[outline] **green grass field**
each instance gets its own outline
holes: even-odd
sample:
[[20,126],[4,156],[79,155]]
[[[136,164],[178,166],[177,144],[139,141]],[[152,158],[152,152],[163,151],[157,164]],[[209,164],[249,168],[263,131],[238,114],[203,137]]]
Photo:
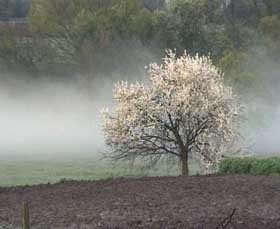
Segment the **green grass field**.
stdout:
[[[53,183],[58,182],[64,179],[71,180],[95,180],[127,176],[172,176],[179,175],[179,171],[178,166],[173,166],[161,165],[153,169],[144,169],[140,166],[134,166],[132,170],[128,165],[120,164],[113,166],[109,160],[101,159],[101,156],[91,153],[84,153],[82,154],[59,154],[55,155],[33,154],[24,154],[0,155],[0,186],[2,187],[22,185],[29,185],[45,183]],[[246,162],[250,162],[254,159],[249,159],[247,160],[232,164],[223,164],[223,171],[220,171],[225,174],[230,173],[239,173],[240,168],[248,167]],[[267,160],[264,167],[261,162],[258,164],[258,168],[265,168],[265,171],[271,167],[275,168],[274,163],[278,165],[277,170],[279,167],[279,160],[271,160]],[[200,172],[199,165],[193,161],[190,166],[190,173],[195,174]],[[256,173],[257,176],[262,174]],[[262,157],[257,158],[262,159]]]
[[[155,176],[166,175],[170,176],[179,174],[178,167],[174,166],[169,168],[165,165],[159,166],[158,168],[150,170],[147,169],[143,170],[142,167],[136,166],[131,170],[127,165],[122,164],[113,166],[111,162],[107,160],[102,160],[97,156],[93,154],[60,155],[56,156],[52,155],[36,155],[28,154],[26,155],[0,156],[0,186],[30,185],[44,183],[54,183],[63,179],[74,180],[95,180],[102,179],[125,176]],[[196,164],[192,164],[190,169],[193,174],[198,172],[198,168]]]

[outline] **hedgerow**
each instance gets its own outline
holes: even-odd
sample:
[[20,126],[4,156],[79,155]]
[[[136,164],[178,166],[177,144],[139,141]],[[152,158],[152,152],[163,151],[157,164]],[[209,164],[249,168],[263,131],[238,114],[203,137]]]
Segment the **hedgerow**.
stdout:
[[280,175],[280,157],[273,157],[269,158],[262,159],[254,158],[245,158],[229,159],[223,160],[220,164],[219,169],[219,173],[222,174],[233,174],[264,175],[268,176],[273,175]]

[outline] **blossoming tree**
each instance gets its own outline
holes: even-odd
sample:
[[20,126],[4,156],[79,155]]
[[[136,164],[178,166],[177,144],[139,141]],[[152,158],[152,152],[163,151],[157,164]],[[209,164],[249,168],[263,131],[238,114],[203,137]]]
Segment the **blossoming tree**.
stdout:
[[190,56],[185,53],[178,59],[173,51],[168,51],[162,65],[151,64],[149,68],[150,86],[138,83],[130,85],[126,82],[120,82],[116,84],[115,97],[117,104],[115,112],[104,111],[104,130],[107,144],[112,150],[112,155],[115,160],[137,158],[148,158],[154,161],[158,161],[165,156],[175,156],[181,161],[182,175],[189,175],[188,163],[190,155],[198,158],[207,165],[216,164],[222,159],[224,150],[235,137],[235,125],[239,111],[239,107],[236,98],[231,89],[223,83],[223,75],[212,63],[209,57]]

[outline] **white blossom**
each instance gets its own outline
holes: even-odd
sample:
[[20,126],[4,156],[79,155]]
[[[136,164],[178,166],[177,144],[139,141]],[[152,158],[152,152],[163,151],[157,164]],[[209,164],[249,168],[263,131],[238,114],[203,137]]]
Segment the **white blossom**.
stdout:
[[114,112],[104,111],[104,130],[107,144],[112,148],[112,156],[116,159],[127,159],[139,157],[148,157],[153,160],[158,160],[164,156],[177,156],[183,163],[187,163],[189,155],[198,158],[208,166],[218,163],[222,158],[224,150],[231,144],[236,135],[236,123],[240,110],[235,96],[230,87],[225,85],[223,81],[223,75],[212,63],[209,57],[190,56],[185,53],[178,59],[173,51],[167,51],[167,55],[163,60],[162,66],[155,63],[150,65],[148,70],[150,82],[149,88],[139,83],[129,85],[127,82],[120,82],[115,85],[115,98],[117,102],[117,107]]

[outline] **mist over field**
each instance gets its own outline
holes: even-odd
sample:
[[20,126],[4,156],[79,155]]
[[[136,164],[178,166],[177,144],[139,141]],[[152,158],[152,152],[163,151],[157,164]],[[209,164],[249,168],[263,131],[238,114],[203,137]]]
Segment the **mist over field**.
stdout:
[[[33,76],[25,73],[24,74],[9,72],[0,75],[0,114],[1,112],[0,124],[3,128],[0,131],[0,155],[4,155],[11,156],[20,154],[30,156],[47,156],[60,157],[90,155],[99,158],[103,157],[106,150],[102,128],[102,120],[101,109],[114,107],[113,91],[116,83],[121,80],[128,81],[129,83],[142,82],[147,82],[147,71],[146,67],[152,62],[160,60],[159,56],[137,41],[133,41],[125,43],[121,41],[114,45],[114,53],[113,57],[102,53],[98,55],[96,59],[98,70],[90,70],[86,73],[76,73],[72,72],[63,76],[54,74],[48,75]],[[64,69],[66,73],[68,69]]]
[[[250,85],[253,89],[246,90],[241,92],[241,100],[247,108],[245,108],[245,120],[244,125],[247,125],[243,133],[247,144],[248,149],[252,154],[265,155],[280,155],[280,145],[279,141],[280,137],[280,105],[279,101],[280,79],[280,73],[279,60],[272,60],[265,55],[261,65],[257,66],[255,70],[258,72],[257,81],[259,85]],[[256,59],[260,57],[256,56],[253,58]]]
[[[225,82],[231,85],[244,107],[244,119],[239,130],[243,137],[240,150],[256,155],[280,155],[280,105],[279,101],[280,79],[280,31],[280,6],[277,1],[263,0],[254,1],[240,0],[232,1],[216,0],[212,1],[142,0],[103,1],[97,0],[66,1],[48,0],[19,0],[5,1],[0,6],[0,185],[34,183],[53,181],[63,177],[80,179],[112,176],[116,174],[109,160],[99,160],[108,149],[105,145],[102,128],[101,108],[114,108],[113,91],[115,82],[123,80],[133,83],[137,81],[147,83],[147,66],[152,62],[160,62],[166,50],[176,50],[178,57],[185,49],[189,55],[209,55],[213,61],[225,74]],[[101,170],[102,175],[96,175]]]
[[[114,84],[119,80],[140,81],[143,76],[129,76],[124,77],[116,76],[114,80],[103,80],[98,79],[86,81],[81,80],[81,76],[58,79],[54,77],[45,77],[35,79],[29,76],[23,75],[7,75],[0,77],[0,111],[1,115],[0,122],[0,155],[12,156],[19,154],[28,156],[41,154],[57,156],[61,155],[65,156],[74,154],[79,155],[91,153],[100,156],[100,153],[105,151],[105,147],[102,130],[102,125],[101,108],[112,108],[114,103],[113,98],[113,94]],[[143,65],[143,73],[145,70]]]
[[91,94],[80,84],[78,79],[64,80],[45,80],[47,79],[32,80],[27,77],[12,79],[14,80],[1,79],[1,93],[0,100],[1,106],[0,110],[1,114],[1,136],[0,140],[1,154],[11,154],[16,153],[29,154],[45,154],[86,153],[90,152],[95,153],[103,148],[102,135],[100,128],[100,118],[99,110],[102,105],[109,106],[110,102],[109,98],[111,94],[110,88],[105,85],[95,87],[95,91]]
[[[109,76],[99,75],[89,79],[82,75],[63,77],[51,76],[35,77],[25,74],[4,73],[0,78],[0,111],[1,115],[0,122],[0,155],[11,157],[18,155],[29,157],[34,156],[42,156],[46,158],[65,157],[88,155],[99,158],[108,150],[105,145],[102,128],[101,108],[114,108],[113,92],[115,83],[120,80],[126,80],[130,83],[138,82],[147,82],[147,71],[146,66],[151,62],[159,62],[160,58],[142,46],[130,46],[131,50],[136,51],[124,53],[130,61],[129,65],[118,59],[118,69]],[[252,89],[245,90],[232,83],[244,108],[244,121],[240,131],[244,139],[243,150],[252,154],[262,155],[279,154],[280,112],[279,97],[278,92],[280,88],[279,83],[280,79],[278,61],[274,62],[267,58],[257,70],[258,74],[258,86],[251,85]],[[107,62],[105,58],[98,61]],[[137,49],[139,53],[135,56]],[[140,57],[145,55],[146,59]]]
[[280,28],[280,0],[0,0],[0,228],[220,228],[278,228],[280,211]]
[[[80,77],[75,77],[60,79],[54,79],[54,77],[34,79],[28,76],[21,76],[11,77],[7,75],[4,77],[0,78],[0,111],[1,115],[0,122],[0,154],[13,157],[13,154],[36,155],[40,154],[57,156],[58,155],[68,155],[88,153],[99,155],[106,150],[103,137],[102,128],[102,121],[100,110],[106,107],[113,108],[113,96],[114,84],[119,80],[125,80],[129,79],[130,82],[142,81],[145,77],[145,70],[141,76],[120,77],[110,80],[100,80],[96,79],[86,83],[80,80]],[[280,111],[280,107],[278,101],[278,86],[273,84],[278,76],[276,70],[270,74],[266,74],[262,94],[256,93],[250,93],[245,96],[245,105],[250,106],[250,112],[245,115],[248,126],[244,132],[244,137],[247,141],[246,149],[253,153],[262,154],[274,154],[279,153]]]

